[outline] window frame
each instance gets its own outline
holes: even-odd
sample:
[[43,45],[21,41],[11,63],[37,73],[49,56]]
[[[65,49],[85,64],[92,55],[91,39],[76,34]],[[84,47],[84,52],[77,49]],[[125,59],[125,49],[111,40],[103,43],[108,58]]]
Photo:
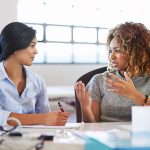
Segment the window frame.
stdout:
[[[99,36],[102,34],[99,34],[99,32],[101,29],[104,30],[108,30],[108,28],[95,27],[85,26],[66,25],[55,24],[39,23],[34,23],[24,22],[25,24],[34,28],[34,26],[38,25],[42,26],[43,30],[43,36],[42,34],[43,39],[42,40],[38,40],[37,42],[42,43],[56,43],[60,44],[58,43],[70,44],[74,45],[75,44],[87,44],[99,46],[106,46],[106,43],[102,42],[99,41]],[[49,40],[47,40],[46,35],[47,34],[46,29],[48,26],[59,27],[67,27],[71,28],[71,40],[69,41]],[[76,28],[81,28],[85,29],[83,28],[90,29],[96,29],[96,42],[82,42],[78,41],[78,42],[74,40],[74,29]],[[52,62],[46,62],[46,58],[43,59],[45,60],[41,63],[42,62],[34,62],[34,64],[107,64],[107,62],[105,63],[100,62],[98,55],[99,56],[98,51],[97,50],[97,52],[96,61],[91,63],[90,61],[88,62],[74,62],[73,57],[74,59],[74,55],[72,52],[72,61],[70,62],[57,62],[59,63],[55,62],[56,63]],[[38,34],[38,31],[37,32]]]

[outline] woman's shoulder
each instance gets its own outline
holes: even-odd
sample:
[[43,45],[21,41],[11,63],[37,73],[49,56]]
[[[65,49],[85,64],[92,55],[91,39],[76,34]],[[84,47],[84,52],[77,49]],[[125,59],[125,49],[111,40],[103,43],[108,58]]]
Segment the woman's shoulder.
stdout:
[[97,82],[98,83],[103,82],[104,78],[106,77],[107,71],[105,71],[105,72],[97,74],[96,74],[91,78],[90,82]]
[[133,78],[133,82],[138,85],[140,86],[145,85],[149,84],[148,85],[150,84],[150,76],[149,75],[145,75],[147,76],[137,77]]
[[[97,80],[101,79],[104,79],[105,76],[106,78],[106,76],[108,72],[109,71],[105,71],[102,73],[96,74],[91,78],[99,79]],[[114,72],[110,72],[114,74],[116,73]]]

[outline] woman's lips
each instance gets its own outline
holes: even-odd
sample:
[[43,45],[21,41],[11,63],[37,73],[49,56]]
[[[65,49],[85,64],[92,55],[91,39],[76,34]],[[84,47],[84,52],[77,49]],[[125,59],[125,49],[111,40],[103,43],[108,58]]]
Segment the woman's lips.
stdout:
[[115,62],[113,62],[111,63],[113,67],[117,66],[117,63]]

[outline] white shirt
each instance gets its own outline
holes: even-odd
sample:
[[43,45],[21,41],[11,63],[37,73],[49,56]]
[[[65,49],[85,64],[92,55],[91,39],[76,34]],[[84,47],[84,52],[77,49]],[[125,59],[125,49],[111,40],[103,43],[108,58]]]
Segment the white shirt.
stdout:
[[5,126],[7,123],[7,119],[9,116],[11,112],[13,112],[23,114],[43,113],[46,113],[50,111],[48,97],[45,84],[42,78],[39,76],[33,73],[26,68],[24,67],[26,75],[26,87],[20,97],[19,94],[15,85],[9,78],[6,72],[2,61],[0,64],[0,125]]

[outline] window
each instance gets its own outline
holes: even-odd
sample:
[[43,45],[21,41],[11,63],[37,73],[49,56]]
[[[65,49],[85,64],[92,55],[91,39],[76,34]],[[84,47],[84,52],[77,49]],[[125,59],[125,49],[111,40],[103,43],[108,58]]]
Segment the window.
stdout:
[[74,27],[73,34],[74,38],[74,42],[81,42],[96,43],[97,41],[97,33],[96,28],[90,28],[78,27]]
[[[148,0],[121,0],[112,0],[114,1],[106,0],[43,0],[18,0],[18,21],[24,22],[28,25],[33,27],[37,31],[37,35],[38,43],[37,45],[38,53],[34,63],[66,63],[70,64],[75,63],[107,63],[108,59],[107,57],[108,55],[106,48],[106,40],[109,29],[115,26],[119,23],[127,21],[141,22],[145,24],[148,28],[150,25],[148,21],[149,19],[148,13],[149,14]],[[136,5],[136,7],[132,6]]]
[[49,41],[54,41],[67,42],[71,42],[71,28],[66,26],[47,26],[46,31],[46,39]]

